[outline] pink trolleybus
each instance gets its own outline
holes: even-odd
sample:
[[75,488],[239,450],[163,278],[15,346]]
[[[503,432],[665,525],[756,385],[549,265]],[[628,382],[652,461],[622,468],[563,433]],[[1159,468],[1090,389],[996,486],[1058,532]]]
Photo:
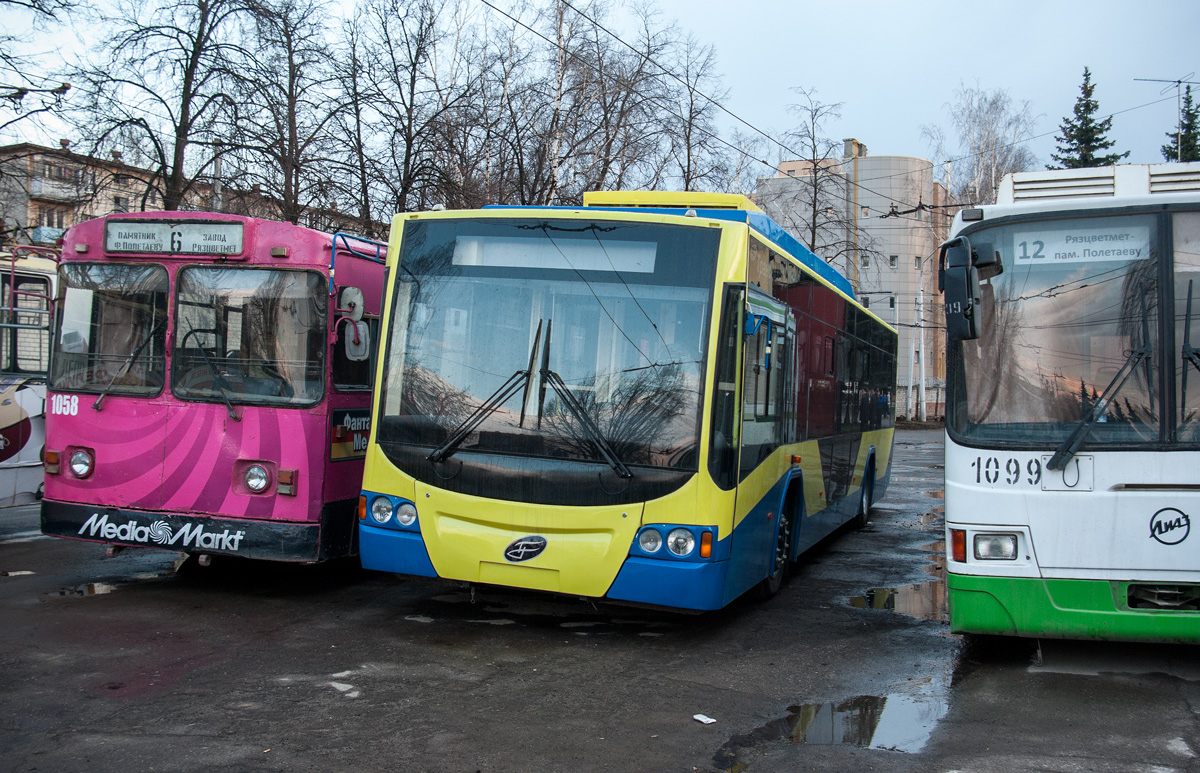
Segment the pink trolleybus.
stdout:
[[48,386],[42,531],[49,535],[106,543],[110,553],[125,546],[154,547],[200,555],[202,565],[212,553],[281,561],[314,562],[357,553],[355,513],[370,422],[372,359],[387,246],[356,237],[318,232],[290,224],[224,214],[167,212],[111,215],[79,224],[66,233],[62,249]]

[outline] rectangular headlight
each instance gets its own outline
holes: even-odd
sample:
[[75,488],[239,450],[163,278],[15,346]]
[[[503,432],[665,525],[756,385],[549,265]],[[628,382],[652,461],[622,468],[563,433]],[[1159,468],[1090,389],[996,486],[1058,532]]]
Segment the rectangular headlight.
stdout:
[[1017,534],[974,534],[974,557],[978,560],[1015,560],[1017,556],[1017,546],[1018,542]]

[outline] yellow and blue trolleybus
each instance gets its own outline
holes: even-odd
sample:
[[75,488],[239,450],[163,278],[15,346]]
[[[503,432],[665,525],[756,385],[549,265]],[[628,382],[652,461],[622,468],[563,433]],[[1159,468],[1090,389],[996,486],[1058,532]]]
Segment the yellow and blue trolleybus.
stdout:
[[393,221],[378,384],[359,515],[361,560],[366,569],[690,610],[717,610],[751,589],[770,597],[800,554],[850,520],[860,520],[887,488],[893,437],[896,332],[856,301],[851,284],[741,196],[728,194],[599,192],[586,194],[583,207],[508,207],[398,214]]

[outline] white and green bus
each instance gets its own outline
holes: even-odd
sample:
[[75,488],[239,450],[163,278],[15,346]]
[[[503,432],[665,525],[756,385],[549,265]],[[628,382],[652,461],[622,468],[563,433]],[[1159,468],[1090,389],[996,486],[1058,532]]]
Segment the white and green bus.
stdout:
[[1200,514],[1200,163],[1027,173],[1006,178],[998,204],[962,210],[940,255],[939,285],[945,296],[949,372],[945,454],[947,574],[951,629],[956,632],[1039,637],[1188,642],[1200,641],[1200,529],[1192,536],[1190,518]]

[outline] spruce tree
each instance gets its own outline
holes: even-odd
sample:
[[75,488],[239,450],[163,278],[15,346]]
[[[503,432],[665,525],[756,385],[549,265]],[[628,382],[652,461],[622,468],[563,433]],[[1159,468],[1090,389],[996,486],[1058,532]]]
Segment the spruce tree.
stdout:
[[1168,162],[1180,161],[1184,162],[1193,161],[1200,161],[1200,110],[1193,102],[1190,85],[1186,87],[1183,99],[1179,126],[1176,131],[1168,132],[1169,143],[1161,148],[1164,157]]
[[1103,154],[1116,143],[1106,138],[1106,134],[1111,129],[1112,117],[1097,121],[1095,117],[1098,110],[1098,103],[1093,97],[1095,86],[1091,81],[1089,69],[1085,66],[1080,96],[1076,102],[1073,112],[1074,117],[1065,117],[1060,127],[1061,136],[1056,136],[1059,151],[1050,157],[1062,166],[1047,166],[1051,169],[1062,168],[1087,168],[1112,165],[1128,156],[1130,152]]

